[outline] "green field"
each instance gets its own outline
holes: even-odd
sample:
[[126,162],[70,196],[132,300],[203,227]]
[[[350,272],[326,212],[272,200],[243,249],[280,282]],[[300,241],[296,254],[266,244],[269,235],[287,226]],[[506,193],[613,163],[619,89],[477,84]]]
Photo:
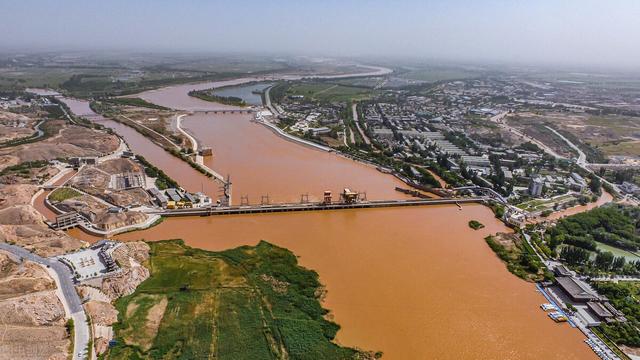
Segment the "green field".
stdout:
[[65,188],[59,188],[53,191],[49,196],[49,200],[55,202],[60,202],[69,199],[77,197],[82,195],[81,193],[71,188],[63,187]]
[[598,145],[598,149],[608,156],[614,155],[633,156],[640,156],[640,141],[636,140],[631,141],[616,141],[604,143],[599,146]]
[[328,311],[321,307],[319,298],[321,286],[316,272],[298,266],[296,257],[288,250],[263,242],[251,247],[247,246],[220,252],[211,252],[187,247],[180,240],[151,242],[151,257],[148,263],[152,276],[140,285],[133,294],[120,299],[115,303],[119,313],[119,321],[114,327],[117,344],[105,356],[109,359],[351,359],[364,355],[356,350],[339,346],[332,341],[340,326],[324,318]]
[[171,110],[171,109],[158,105],[148,102],[143,99],[135,97],[134,98],[124,97],[118,98],[110,98],[105,100],[105,101],[113,104],[120,105],[149,108],[159,110]]
[[347,102],[364,100],[369,99],[378,93],[373,90],[365,88],[345,86],[337,84],[318,82],[320,83],[302,83],[291,85],[288,89],[286,95],[301,95],[306,98],[304,99],[322,102]]

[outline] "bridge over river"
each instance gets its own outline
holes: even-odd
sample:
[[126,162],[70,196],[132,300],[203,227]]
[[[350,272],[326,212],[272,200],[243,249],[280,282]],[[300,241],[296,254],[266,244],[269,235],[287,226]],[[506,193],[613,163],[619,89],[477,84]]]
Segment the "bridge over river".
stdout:
[[214,206],[208,207],[153,211],[149,213],[165,216],[177,217],[178,216],[204,216],[265,213],[285,212],[318,211],[369,208],[398,207],[437,205],[454,204],[458,205],[468,203],[482,203],[490,200],[490,197],[471,197],[467,198],[450,198],[428,199],[364,201],[352,203],[298,203],[266,205],[218,207]]
[[247,108],[249,109],[194,109],[188,110],[189,113],[194,114],[198,113],[202,114],[251,114],[256,112],[256,110],[252,108]]

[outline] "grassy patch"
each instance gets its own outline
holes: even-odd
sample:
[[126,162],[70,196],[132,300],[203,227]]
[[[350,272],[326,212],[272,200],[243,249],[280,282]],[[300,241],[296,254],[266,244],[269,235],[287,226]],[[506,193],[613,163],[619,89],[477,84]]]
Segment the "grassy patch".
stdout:
[[139,98],[129,98],[126,97],[122,98],[110,98],[103,101],[105,101],[113,104],[138,107],[142,107],[160,110],[171,110],[169,108],[151,103],[143,99]]
[[484,228],[485,226],[481,223],[475,220],[470,220],[468,224],[470,228],[475,229],[473,230],[478,230]]
[[608,156],[614,155],[635,156],[640,156],[640,142],[636,140],[625,141],[618,141],[608,142],[598,147],[602,152]]
[[[287,357],[291,359],[347,359],[359,355],[357,350],[338,346],[333,341],[339,325],[325,319],[328,310],[322,308],[319,299],[321,287],[317,273],[300,267],[295,256],[289,251],[264,242],[252,247],[247,246],[220,252],[211,252],[187,247],[179,240],[150,243],[151,253],[149,264],[152,276],[137,288],[136,292],[117,301],[116,306],[119,311],[119,321],[114,327],[117,345],[108,351],[108,359],[176,359],[197,359],[204,358],[227,359],[275,359]],[[162,300],[167,302],[161,317],[157,314],[150,315]]]
[[359,87],[353,87],[330,83],[320,82],[311,82],[307,83],[300,83],[292,85],[288,88],[286,95],[291,96],[303,95],[306,99],[314,101],[330,103],[339,102],[350,102],[370,99],[377,92],[371,89]]
[[48,161],[44,160],[36,160],[34,161],[30,161],[7,167],[0,171],[0,176],[12,173],[25,174],[29,174],[32,169],[38,169],[47,166]]
[[515,234],[510,234],[500,233],[493,236],[489,236],[484,239],[489,246],[506,265],[508,270],[515,275],[527,281],[539,281],[544,279],[546,275],[542,264],[535,254],[534,250],[523,240],[521,235]]
[[228,96],[222,96],[214,94],[212,89],[208,90],[194,91],[189,91],[188,95],[205,101],[214,102],[227,105],[238,106],[247,106],[246,102],[242,99],[238,97]]
[[49,200],[53,202],[60,202],[69,199],[77,197],[82,195],[81,193],[74,189],[66,187],[62,187],[64,188],[59,188],[53,191],[49,196]]

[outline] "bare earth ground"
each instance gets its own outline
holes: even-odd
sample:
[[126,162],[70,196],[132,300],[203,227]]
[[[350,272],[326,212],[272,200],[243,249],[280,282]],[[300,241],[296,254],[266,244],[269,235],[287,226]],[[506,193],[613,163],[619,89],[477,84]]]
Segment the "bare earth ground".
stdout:
[[0,143],[32,135],[35,131],[36,120],[22,114],[17,114],[12,112],[0,110]]
[[189,140],[176,129],[173,119],[178,114],[173,111],[161,110],[138,107],[122,106],[120,109],[123,115],[137,123],[152,129],[157,132],[166,136],[171,137],[183,146],[189,145]]
[[69,126],[62,121],[59,121],[62,128],[58,134],[44,140],[28,144],[25,144],[0,150],[0,171],[6,167],[28,161],[41,160],[50,160],[58,158],[93,156],[99,156],[115,151],[119,145],[119,141],[117,137],[102,131],[73,125]]
[[67,353],[70,343],[65,327],[64,312],[63,306],[55,293],[55,284],[44,269],[38,265],[27,261],[20,263],[13,260],[7,253],[0,251],[0,324],[0,359],[66,359]]
[[70,182],[73,186],[87,193],[101,198],[106,201],[119,206],[126,206],[134,204],[145,205],[150,204],[150,197],[144,190],[140,189],[114,190],[109,188],[109,184],[111,176],[116,174],[130,172],[144,172],[143,167],[132,160],[120,158],[106,161],[97,166],[85,166]]
[[519,130],[528,136],[536,139],[542,142],[551,148],[557,153],[565,157],[572,157],[573,155],[572,149],[559,137],[544,127],[546,125],[550,126],[556,123],[549,121],[545,118],[533,113],[519,113],[516,115],[508,116],[507,121],[509,125]]
[[26,185],[7,185],[0,188],[0,241],[17,244],[42,256],[52,256],[57,255],[80,248],[85,242],[68,236],[65,232],[51,230],[42,220],[42,216],[30,203],[31,196],[37,191],[36,186]]
[[464,127],[468,135],[475,139],[486,143],[495,141],[503,144],[509,147],[514,147],[520,145],[524,142],[522,138],[508,131],[493,124],[489,124],[485,121],[484,123],[476,123]]
[[131,211],[120,213],[112,213],[107,210],[111,207],[97,200],[91,196],[97,197],[111,204],[123,207],[131,205],[150,205],[150,197],[143,189],[137,188],[121,190],[114,190],[109,187],[111,176],[118,173],[135,172],[144,172],[142,166],[128,159],[112,159],[104,162],[97,166],[86,166],[76,175],[70,179],[69,184],[91,195],[85,195],[65,200],[56,206],[66,211],[76,210],[87,218],[92,219],[92,222],[102,229],[109,230],[124,226],[140,223],[146,220],[147,216],[141,212]]
[[640,156],[640,118],[620,115],[593,115],[586,113],[557,112],[549,111],[541,114],[527,113],[518,114],[525,120],[520,126],[515,122],[509,122],[513,125],[519,127],[527,125],[528,131],[535,131],[529,128],[531,124],[545,123],[569,132],[585,143],[599,149],[607,155]]
[[0,176],[0,184],[30,184],[35,185],[43,183],[54,176],[59,172],[58,168],[51,166],[43,166],[45,167],[25,169],[24,171],[16,172],[10,172],[4,175]]

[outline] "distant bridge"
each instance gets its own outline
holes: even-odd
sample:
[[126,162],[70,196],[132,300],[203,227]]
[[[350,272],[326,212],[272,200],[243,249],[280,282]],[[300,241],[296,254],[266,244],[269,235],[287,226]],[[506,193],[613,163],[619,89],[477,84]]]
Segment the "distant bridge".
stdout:
[[453,204],[458,205],[468,203],[482,203],[490,200],[490,197],[475,197],[473,198],[450,198],[428,199],[400,200],[390,200],[364,201],[353,203],[300,203],[282,204],[250,206],[208,207],[170,210],[154,211],[150,213],[166,216],[205,216],[228,215],[284,212],[317,211],[370,208],[415,206],[438,205]]
[[191,113],[196,114],[194,113],[215,114],[251,114],[256,112],[256,110],[252,109],[218,109],[214,110],[210,109],[195,109],[193,110],[187,110]]

